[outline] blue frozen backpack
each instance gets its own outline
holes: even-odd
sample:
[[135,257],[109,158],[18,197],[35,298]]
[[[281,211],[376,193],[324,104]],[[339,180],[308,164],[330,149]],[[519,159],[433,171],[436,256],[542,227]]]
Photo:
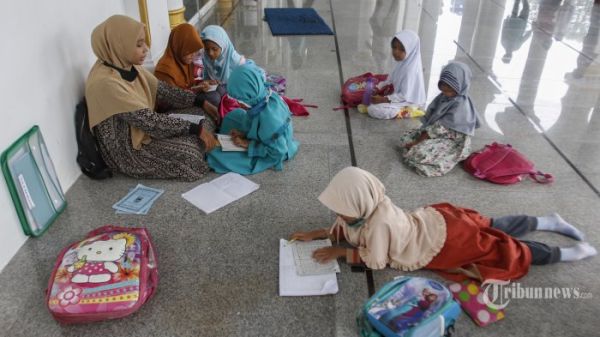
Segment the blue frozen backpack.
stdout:
[[439,282],[430,279],[417,277],[400,277],[386,284],[367,301],[360,311],[357,320],[361,336],[366,337],[395,337],[399,336],[406,337],[432,337],[449,336],[453,330],[455,322],[461,312],[459,304],[455,302],[449,290]]

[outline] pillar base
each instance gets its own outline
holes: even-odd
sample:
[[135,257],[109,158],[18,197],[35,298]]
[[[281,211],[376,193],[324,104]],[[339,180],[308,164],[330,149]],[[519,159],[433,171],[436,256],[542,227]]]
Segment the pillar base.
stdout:
[[186,23],[185,16],[184,18],[185,7],[180,8],[172,10],[169,10],[169,16],[170,28],[172,29],[180,24],[185,23]]

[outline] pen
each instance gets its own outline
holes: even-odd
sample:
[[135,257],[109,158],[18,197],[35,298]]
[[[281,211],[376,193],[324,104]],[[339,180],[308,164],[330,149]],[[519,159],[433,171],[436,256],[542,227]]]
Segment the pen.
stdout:
[[290,240],[289,239],[288,243],[292,243],[298,239],[294,238]]

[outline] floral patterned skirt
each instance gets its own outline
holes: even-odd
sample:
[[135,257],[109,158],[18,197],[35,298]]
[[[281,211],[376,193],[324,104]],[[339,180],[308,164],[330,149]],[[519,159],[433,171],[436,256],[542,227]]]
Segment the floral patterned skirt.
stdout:
[[423,129],[412,130],[406,133],[401,137],[400,144],[402,147],[417,140],[423,131],[428,133],[429,139],[424,140],[408,149],[404,149],[403,158],[405,163],[419,174],[425,176],[443,176],[455,167],[457,163],[467,158],[470,153],[470,138],[469,136],[447,128],[438,123],[437,123]]

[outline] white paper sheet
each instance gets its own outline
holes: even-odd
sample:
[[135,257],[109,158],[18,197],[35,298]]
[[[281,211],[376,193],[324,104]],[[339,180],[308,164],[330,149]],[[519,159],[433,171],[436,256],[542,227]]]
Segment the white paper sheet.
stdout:
[[183,194],[182,197],[203,211],[208,214],[226,205],[255,191],[259,188],[259,185],[236,173],[228,173],[207,183],[204,183]]
[[296,271],[293,254],[292,246],[284,239],[280,239],[279,276],[279,296],[309,296],[335,294],[339,291],[336,274],[335,272],[326,274],[319,275],[299,276]]

